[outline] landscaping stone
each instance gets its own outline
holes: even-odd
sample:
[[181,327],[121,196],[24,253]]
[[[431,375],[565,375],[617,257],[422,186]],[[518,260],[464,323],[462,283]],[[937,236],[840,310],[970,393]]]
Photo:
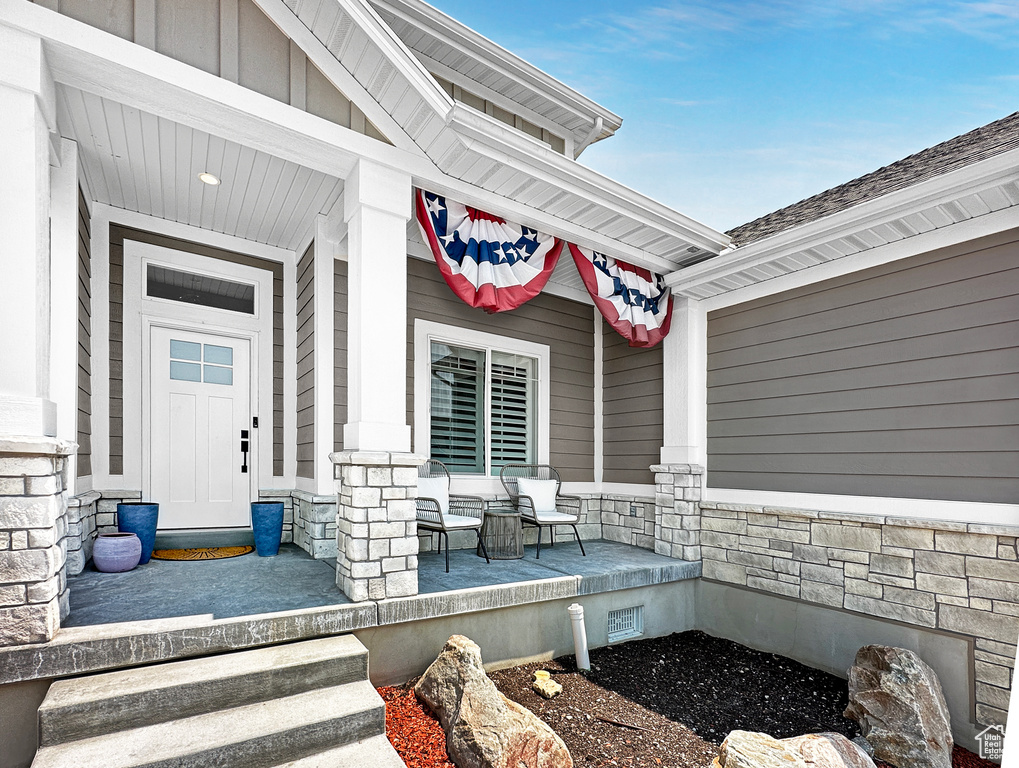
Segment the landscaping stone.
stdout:
[[844,714],[859,722],[864,736],[873,747],[876,758],[901,768],[951,768],[953,743],[949,714],[939,681],[933,670],[912,651],[880,645],[868,645],[860,649],[849,672],[849,705]]
[[874,764],[865,751],[841,734],[835,733],[810,734],[779,740],[763,733],[736,730],[731,732],[720,747],[719,754],[712,764],[716,768],[802,768],[808,766],[814,768],[873,768]]
[[483,670],[480,648],[468,638],[455,634],[447,642],[439,655],[415,686],[415,692],[432,710],[441,722],[447,738],[447,752],[451,760],[460,768],[572,768],[573,761],[564,743],[550,728],[527,709],[503,696]]

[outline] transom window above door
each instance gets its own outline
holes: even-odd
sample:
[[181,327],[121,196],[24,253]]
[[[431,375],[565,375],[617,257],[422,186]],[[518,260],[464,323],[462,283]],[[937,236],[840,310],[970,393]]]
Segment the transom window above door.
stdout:
[[146,266],[146,284],[145,295],[151,298],[161,299],[253,315],[255,311],[255,286],[218,277],[188,272],[151,263]]
[[440,334],[431,333],[416,346],[416,372],[427,377],[426,387],[415,386],[415,411],[426,410],[427,418],[415,420],[416,429],[427,429],[427,442],[418,436],[419,451],[427,444],[428,455],[445,463],[452,474],[494,476],[508,463],[538,463],[548,450],[547,404],[548,400],[548,348],[543,345],[440,325],[448,332]]

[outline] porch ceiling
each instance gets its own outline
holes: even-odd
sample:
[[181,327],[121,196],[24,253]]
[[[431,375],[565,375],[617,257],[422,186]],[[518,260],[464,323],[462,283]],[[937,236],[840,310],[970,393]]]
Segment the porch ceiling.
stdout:
[[[59,84],[57,95],[58,123],[62,135],[77,142],[91,197],[95,202],[290,250],[298,249],[309,232],[316,214],[329,212],[342,191],[342,180],[290,161],[72,87]],[[204,185],[197,177],[201,172],[210,172],[222,180],[219,186]]]

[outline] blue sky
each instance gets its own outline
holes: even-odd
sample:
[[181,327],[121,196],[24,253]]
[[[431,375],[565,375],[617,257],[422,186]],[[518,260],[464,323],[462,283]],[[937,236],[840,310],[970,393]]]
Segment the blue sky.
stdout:
[[1019,110],[1019,2],[922,2],[918,0],[746,0],[675,0],[612,2],[601,0],[519,0],[505,2],[430,0],[435,6],[625,118],[616,136],[588,148],[580,161],[717,229],[728,229],[969,130]]

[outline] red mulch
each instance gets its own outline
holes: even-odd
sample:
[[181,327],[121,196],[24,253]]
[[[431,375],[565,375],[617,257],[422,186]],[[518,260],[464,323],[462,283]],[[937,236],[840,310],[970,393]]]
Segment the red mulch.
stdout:
[[440,723],[416,697],[410,684],[399,686],[377,688],[378,692],[386,704],[386,732],[389,740],[408,768],[456,768],[447,758],[445,736]]

